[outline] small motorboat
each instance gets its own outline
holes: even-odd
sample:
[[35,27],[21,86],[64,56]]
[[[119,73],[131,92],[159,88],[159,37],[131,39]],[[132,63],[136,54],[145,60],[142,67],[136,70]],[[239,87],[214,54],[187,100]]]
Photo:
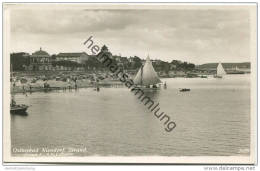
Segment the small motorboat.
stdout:
[[29,106],[22,104],[18,104],[20,105],[16,104],[16,103],[14,99],[12,99],[10,106],[10,113],[13,114],[27,114],[26,111],[27,110]]
[[181,91],[179,92],[183,92],[190,91],[190,89],[184,88],[183,88],[179,90]]
[[20,105],[15,105],[11,106],[10,111],[12,114],[26,114],[26,111],[29,106],[22,104]]

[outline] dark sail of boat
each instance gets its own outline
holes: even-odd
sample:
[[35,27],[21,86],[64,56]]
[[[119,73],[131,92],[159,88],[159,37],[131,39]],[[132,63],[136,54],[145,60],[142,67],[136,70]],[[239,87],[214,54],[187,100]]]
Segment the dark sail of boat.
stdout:
[[161,83],[161,80],[159,78],[152,65],[152,62],[150,60],[149,56],[148,56],[144,65],[145,66],[141,66],[141,67],[136,75],[134,79],[134,83],[137,85],[143,86],[147,86],[146,87],[151,85],[155,86],[157,84]]

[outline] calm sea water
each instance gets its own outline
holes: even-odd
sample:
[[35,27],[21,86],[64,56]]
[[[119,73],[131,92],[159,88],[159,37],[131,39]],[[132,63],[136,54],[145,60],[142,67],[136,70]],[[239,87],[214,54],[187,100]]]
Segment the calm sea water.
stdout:
[[[78,91],[66,92],[32,93],[27,96],[20,94],[15,96],[17,103],[22,103],[30,105],[27,116],[11,115],[11,142],[12,148],[40,148],[45,147],[50,148],[74,148],[85,149],[85,151],[74,153],[69,153],[66,155],[79,155],[83,156],[90,155],[141,155],[190,156],[203,156],[212,155],[216,156],[241,155],[249,155],[250,141],[250,75],[228,75],[223,79],[218,79],[210,78],[206,79],[200,78],[185,79],[185,78],[163,79],[167,82],[168,88],[153,92],[149,92],[149,96],[155,101],[160,103],[161,110],[171,117],[176,122],[177,127],[170,132],[166,132],[163,125],[137,98],[137,97],[126,88],[101,88],[100,92],[93,91],[93,88],[81,89]],[[191,92],[179,92],[179,88],[190,88]],[[13,155],[18,155],[22,153],[13,152]]]

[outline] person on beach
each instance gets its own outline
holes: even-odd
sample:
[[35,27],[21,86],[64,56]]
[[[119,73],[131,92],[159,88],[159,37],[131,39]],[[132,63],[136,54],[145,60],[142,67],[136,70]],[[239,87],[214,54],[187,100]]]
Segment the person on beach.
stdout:
[[29,84],[29,88],[30,92],[32,92],[32,88],[31,84]]
[[26,90],[24,84],[22,88],[23,88],[23,94],[25,94],[27,96]]
[[22,87],[23,91],[24,95],[26,91],[24,85]]
[[77,77],[75,77],[74,80],[75,85],[75,89],[77,89],[78,85],[77,87]]

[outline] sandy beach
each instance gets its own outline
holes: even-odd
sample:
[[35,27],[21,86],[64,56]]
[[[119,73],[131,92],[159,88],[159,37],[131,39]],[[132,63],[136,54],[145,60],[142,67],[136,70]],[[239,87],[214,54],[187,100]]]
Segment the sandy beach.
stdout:
[[[16,82],[15,85],[11,85],[11,93],[17,93],[36,92],[42,91],[61,90],[65,90],[81,88],[88,88],[95,87],[96,85],[96,83],[88,79],[83,79],[81,80],[77,80],[76,83],[73,81],[66,81],[46,80],[48,81],[39,80],[34,83],[33,83],[29,81],[26,83]],[[112,87],[123,86],[123,84],[119,81],[115,81],[108,79],[104,79],[106,80],[99,81],[98,85],[101,87]],[[48,88],[44,88],[44,84],[46,83],[50,86]]]

